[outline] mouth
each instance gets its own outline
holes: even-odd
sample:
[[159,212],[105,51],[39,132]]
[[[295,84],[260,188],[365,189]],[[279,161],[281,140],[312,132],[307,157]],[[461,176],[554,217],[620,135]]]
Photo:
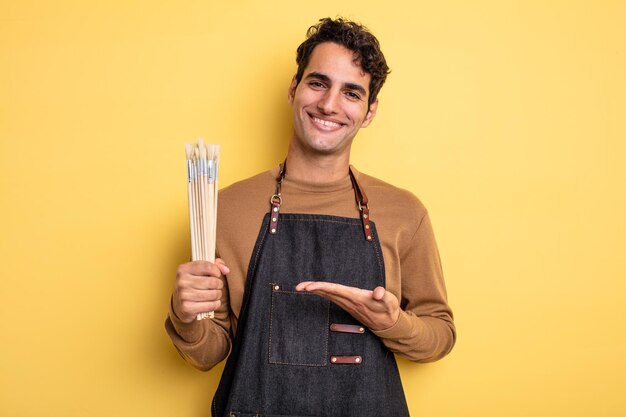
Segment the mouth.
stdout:
[[311,120],[316,127],[321,130],[328,131],[333,131],[340,128],[344,125],[335,121],[308,114]]

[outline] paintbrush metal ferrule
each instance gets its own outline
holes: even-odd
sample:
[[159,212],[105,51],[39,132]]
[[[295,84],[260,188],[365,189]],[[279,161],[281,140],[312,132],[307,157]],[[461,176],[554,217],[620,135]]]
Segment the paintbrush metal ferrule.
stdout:
[[193,182],[194,176],[193,161],[189,160],[187,160],[187,165],[188,181],[189,183]]
[[208,160],[207,163],[207,168],[209,180],[210,183],[212,183],[214,179],[214,173],[213,160]]

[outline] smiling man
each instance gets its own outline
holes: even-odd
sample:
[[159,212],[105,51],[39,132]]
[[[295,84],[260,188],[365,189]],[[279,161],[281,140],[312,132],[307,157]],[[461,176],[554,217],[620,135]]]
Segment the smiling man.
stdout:
[[[359,130],[371,124],[378,108],[378,93],[390,71],[376,39],[363,25],[341,19],[323,19],[309,30],[297,53],[298,69],[288,90],[288,100],[293,109],[293,129],[285,162],[272,169],[220,191],[217,246],[220,258],[216,263],[190,262],[179,266],[166,328],[176,348],[186,360],[199,369],[208,370],[230,354],[212,404],[213,417],[236,416],[403,417],[409,414],[393,353],[416,362],[430,362],[445,356],[455,343],[455,329],[447,300],[439,257],[427,211],[415,196],[358,171],[349,164],[351,144]],[[214,320],[195,321],[197,313],[215,310]]]
[[350,146],[359,129],[368,125],[374,118],[378,102],[376,100],[370,107],[368,91],[371,75],[365,72],[354,61],[354,53],[345,47],[336,43],[326,42],[317,46],[312,52],[301,79],[295,76],[289,91],[289,99],[294,111],[294,129],[292,137],[291,148],[295,154],[305,157],[309,155],[318,158],[322,155],[345,169],[349,161]]

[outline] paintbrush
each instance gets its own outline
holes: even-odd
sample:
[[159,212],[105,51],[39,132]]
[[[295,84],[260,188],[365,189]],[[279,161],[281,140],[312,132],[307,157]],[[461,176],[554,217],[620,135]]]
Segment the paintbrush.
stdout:
[[[205,145],[203,139],[199,139],[195,145],[186,145],[186,149],[188,176],[188,194],[192,260],[204,260],[215,263],[216,239],[217,201],[218,190],[217,183],[217,171],[219,156],[219,145]],[[215,317],[213,311],[197,314],[197,320]]]

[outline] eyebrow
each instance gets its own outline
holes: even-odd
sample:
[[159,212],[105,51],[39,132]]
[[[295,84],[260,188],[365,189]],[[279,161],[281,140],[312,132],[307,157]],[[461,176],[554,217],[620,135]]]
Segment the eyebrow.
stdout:
[[[316,72],[312,72],[306,75],[305,79],[317,79],[328,83],[332,82],[330,78],[326,75],[322,73]],[[344,83],[342,87],[359,92],[365,96],[367,96],[367,92],[364,87],[358,84],[352,83]]]

